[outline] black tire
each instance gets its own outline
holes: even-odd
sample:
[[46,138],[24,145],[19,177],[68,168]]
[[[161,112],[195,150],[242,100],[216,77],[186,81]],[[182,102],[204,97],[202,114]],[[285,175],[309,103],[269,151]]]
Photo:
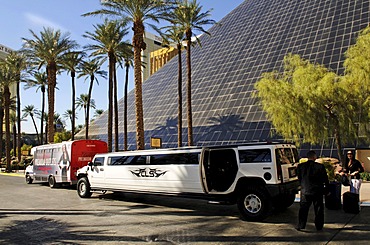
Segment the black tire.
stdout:
[[267,192],[259,188],[253,187],[241,191],[238,196],[237,201],[237,205],[240,213],[243,220],[252,221],[261,221],[265,219],[268,215],[271,209],[271,202],[269,196]]
[[77,183],[77,189],[78,195],[82,198],[86,198],[91,197],[92,194],[89,181],[88,180],[86,177],[82,177],[84,178],[79,179]]
[[32,184],[33,180],[28,173],[27,175],[26,173],[26,178],[25,176],[26,180],[27,185],[28,184]]
[[52,188],[56,188],[57,186],[57,182],[56,184],[55,177],[53,176],[49,176],[48,181],[49,187]]
[[294,202],[295,200],[296,195],[294,194],[283,194],[285,195],[280,195],[274,199],[274,207],[276,211],[283,211],[290,207]]

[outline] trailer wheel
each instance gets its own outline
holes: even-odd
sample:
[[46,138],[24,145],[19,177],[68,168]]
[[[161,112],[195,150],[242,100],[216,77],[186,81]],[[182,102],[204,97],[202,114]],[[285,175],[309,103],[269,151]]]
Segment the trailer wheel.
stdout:
[[28,173],[27,175],[26,173],[26,178],[25,176],[26,180],[27,185],[28,184],[32,184],[33,180]]
[[57,182],[56,184],[55,177],[53,176],[49,176],[48,181],[49,187],[52,188],[58,187],[57,186]]
[[90,187],[90,185],[86,177],[82,177],[84,178],[79,179],[77,183],[77,189],[78,195],[82,198],[86,198],[91,197],[92,193]]
[[240,192],[237,201],[237,205],[240,213],[243,220],[252,221],[261,221],[266,218],[269,213],[271,209],[271,202],[268,197],[268,194],[263,190],[259,188],[255,187],[249,187],[249,188]]

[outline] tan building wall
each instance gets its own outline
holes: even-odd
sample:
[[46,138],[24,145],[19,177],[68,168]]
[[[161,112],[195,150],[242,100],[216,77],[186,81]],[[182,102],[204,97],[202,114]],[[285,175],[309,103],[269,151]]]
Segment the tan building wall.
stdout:
[[150,75],[151,75],[157,71],[162,67],[169,61],[178,54],[178,50],[173,47],[168,47],[170,48],[163,48],[150,53]]
[[5,58],[9,53],[10,52],[13,50],[1,44],[0,45],[0,59],[5,59]]
[[142,68],[142,79],[143,81],[147,80],[150,75],[152,74],[151,72],[150,56],[151,57],[150,53],[163,48],[162,44],[163,40],[162,38],[148,32],[145,32],[144,39],[144,40],[146,44],[146,48],[142,53],[142,58],[143,66],[146,66]]

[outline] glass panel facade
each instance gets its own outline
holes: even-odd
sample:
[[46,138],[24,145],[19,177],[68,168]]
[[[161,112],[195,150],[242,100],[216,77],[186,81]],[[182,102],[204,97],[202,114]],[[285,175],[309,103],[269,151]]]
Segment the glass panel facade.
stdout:
[[[200,146],[230,144],[258,141],[269,141],[278,139],[257,102],[252,96],[255,82],[260,78],[262,73],[276,70],[281,71],[283,67],[283,57],[289,53],[295,53],[310,61],[323,64],[339,74],[343,73],[344,54],[350,44],[354,44],[358,31],[366,27],[370,21],[369,1],[361,0],[293,0],[289,1],[273,0],[249,0],[244,2],[222,19],[219,23],[208,30],[212,36],[204,35],[200,37],[202,48],[198,45],[192,48],[191,58],[192,62],[192,101],[194,144]],[[144,120],[146,148],[150,148],[150,137],[160,137],[164,148],[177,146],[177,99],[178,59],[175,57],[143,83]],[[128,95],[128,127],[129,149],[136,149],[134,90]],[[89,132],[93,138],[107,140],[107,112],[92,123]],[[186,87],[186,52],[183,52],[183,130],[183,145],[187,146]],[[319,146],[310,148],[317,150],[319,155],[333,156],[332,142],[326,142],[330,147]],[[120,113],[120,130],[119,148],[123,150],[123,99],[119,101]],[[83,130],[79,135],[84,136]]]

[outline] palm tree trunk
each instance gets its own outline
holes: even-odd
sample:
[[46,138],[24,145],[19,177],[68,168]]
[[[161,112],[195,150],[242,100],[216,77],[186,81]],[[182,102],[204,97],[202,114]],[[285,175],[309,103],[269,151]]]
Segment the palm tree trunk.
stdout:
[[109,70],[108,93],[108,151],[111,152],[112,152],[112,143],[113,137],[112,133],[113,119],[113,73],[114,69],[113,68],[114,65],[113,54],[108,53],[109,59]]
[[71,138],[72,142],[74,140],[75,132],[75,72],[73,71],[71,72],[72,84],[72,110],[71,127]]
[[114,123],[115,139],[114,137],[115,152],[118,152],[119,150],[119,139],[118,122],[119,122],[118,117],[118,98],[117,83],[116,66],[116,64],[114,64],[114,90]]
[[5,142],[6,162],[6,170],[7,172],[11,172],[11,164],[10,147],[10,143],[11,139],[10,138],[10,114],[9,110],[10,106],[10,93],[9,88],[8,86],[4,86],[4,90],[5,110],[5,128],[6,138]]
[[188,134],[188,146],[193,146],[193,138],[192,119],[192,110],[191,91],[191,36],[190,34],[190,38],[187,39],[187,114]]
[[146,47],[143,38],[144,31],[144,27],[143,23],[138,23],[134,22],[134,28],[133,26],[134,33],[133,38],[134,60],[134,69],[135,91],[135,97],[136,119],[136,132],[137,150],[141,150],[145,149],[144,134],[143,106],[142,97],[142,81],[141,64],[142,66],[141,59],[141,50],[145,50]]
[[177,45],[178,53],[178,147],[181,147],[182,145],[182,67],[181,48],[181,44],[179,44]]
[[127,151],[128,149],[128,140],[127,123],[128,125],[127,118],[127,104],[128,88],[129,70],[129,65],[126,65],[125,83],[124,96],[124,150]]
[[17,126],[18,130],[17,139],[17,153],[18,163],[22,162],[21,161],[21,113],[20,88],[20,81],[18,81],[16,85],[17,99]]
[[336,145],[338,153],[339,162],[342,163],[342,166],[346,166],[343,164],[345,164],[344,157],[342,153],[341,138],[340,134],[339,123],[338,118],[334,115],[332,113],[332,118],[333,118],[336,125],[335,124],[334,135],[336,141]]
[[54,107],[55,97],[56,77],[56,64],[54,63],[50,63],[52,64],[48,64],[47,68],[48,86],[48,142],[53,144],[54,140]]
[[92,94],[93,84],[95,79],[94,75],[91,75],[90,80],[90,84],[88,92],[87,107],[86,109],[85,124],[86,129],[85,134],[85,139],[88,139],[89,137],[88,130],[89,132],[89,119],[90,103]]
[[39,144],[43,145],[42,144],[44,143],[44,139],[46,140],[46,136],[44,137],[44,127],[43,123],[44,123],[45,105],[45,90],[46,90],[44,85],[42,85],[41,90],[42,94],[42,98],[41,115],[41,128],[40,126],[41,141],[39,141]]
[[[3,96],[4,96],[2,92],[0,95],[1,96],[0,101],[0,125],[4,125],[4,108],[3,103],[4,101]],[[3,126],[1,126],[0,129],[0,162],[3,156]]]
[[35,128],[36,133],[38,142],[40,142],[40,139],[37,127],[36,122],[35,122],[33,114],[29,115],[31,116],[32,121]]
[[43,143],[47,144],[48,134],[48,122],[46,122],[45,127],[45,142]]
[[17,132],[16,123],[14,120],[12,129],[13,135],[13,154],[15,160],[17,153]]

